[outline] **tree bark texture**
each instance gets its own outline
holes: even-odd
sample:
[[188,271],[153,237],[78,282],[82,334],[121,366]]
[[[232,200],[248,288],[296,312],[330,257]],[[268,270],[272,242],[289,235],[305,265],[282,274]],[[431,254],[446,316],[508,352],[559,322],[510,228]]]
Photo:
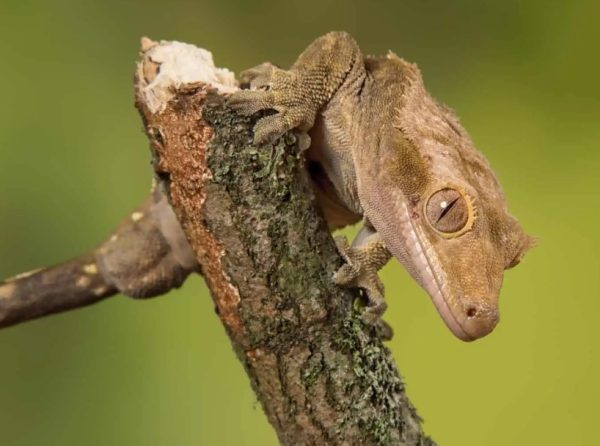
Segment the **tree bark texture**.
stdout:
[[316,203],[295,135],[291,132],[272,144],[260,147],[254,146],[252,129],[257,117],[248,118],[237,115],[225,105],[226,94],[219,92],[211,84],[198,81],[175,83],[160,108],[149,104],[146,92],[164,67],[152,55],[155,50],[170,45],[145,40],[136,78],[136,102],[150,140],[157,180],[166,192],[200,264],[220,318],[270,422],[283,445],[347,444],[435,445],[422,431],[419,417],[406,395],[404,385],[391,354],[373,328],[364,325],[355,304],[360,297],[358,290],[346,290],[333,285],[331,278],[342,262]]

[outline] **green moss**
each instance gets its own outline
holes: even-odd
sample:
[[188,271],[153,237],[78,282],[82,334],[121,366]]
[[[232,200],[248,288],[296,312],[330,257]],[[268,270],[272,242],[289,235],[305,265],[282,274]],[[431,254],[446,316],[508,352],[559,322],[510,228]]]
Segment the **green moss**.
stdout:
[[[351,357],[351,367],[357,379],[352,381],[347,391],[353,398],[350,408],[351,412],[339,423],[346,423],[351,420],[359,425],[373,440],[377,445],[385,445],[390,444],[393,432],[401,428],[401,412],[403,401],[394,397],[403,391],[403,384],[398,375],[389,351],[373,333],[374,329],[365,325],[360,318],[360,312],[355,308],[351,317],[342,320],[334,342],[341,350],[349,353]],[[367,405],[373,406],[376,410],[364,410]]]
[[[230,215],[257,272],[268,281],[270,294],[277,299],[278,308],[291,308],[296,313],[301,300],[311,297],[304,292],[307,288],[306,267],[309,262],[290,246],[289,238],[305,232],[305,228],[297,226],[308,206],[305,192],[297,181],[300,165],[298,161],[299,153],[294,139],[283,138],[273,144],[258,148],[252,146],[252,127],[250,119],[232,113],[220,105],[220,100],[216,97],[216,102],[205,107],[204,118],[219,129],[208,148],[208,165],[213,175],[212,182],[225,189],[236,211]],[[287,339],[293,332],[293,321],[278,319],[261,319],[260,315],[252,314],[253,309],[245,310],[242,302],[242,311],[250,311],[244,315],[250,329],[249,335],[253,344],[267,343],[272,345],[273,340]],[[318,265],[313,265],[311,269],[318,271]],[[255,230],[264,224],[265,230]],[[303,269],[297,268],[302,263]],[[242,285],[240,292],[245,292]],[[257,331],[251,330],[256,325]]]
[[321,375],[324,369],[324,365],[322,359],[322,355],[319,353],[313,353],[306,362],[303,368],[301,377],[303,382],[308,389],[313,386]]
[[[241,296],[240,313],[245,325],[250,348],[262,347],[284,358],[292,345],[303,345],[314,353],[302,364],[300,378],[308,393],[326,378],[326,389],[320,388],[319,398],[327,397],[327,403],[343,414],[332,431],[323,428],[324,435],[344,435],[345,428],[358,426],[373,444],[385,445],[396,441],[401,432],[412,432],[414,437],[422,435],[414,426],[403,426],[402,416],[418,420],[403,392],[403,386],[390,353],[371,327],[366,327],[360,319],[360,310],[352,306],[359,294],[355,291],[341,290],[333,285],[331,278],[341,261],[328,231],[316,208],[310,187],[304,179],[295,136],[287,135],[274,143],[258,148],[252,146],[252,120],[230,113],[218,100],[214,108],[210,103],[204,110],[204,118],[218,129],[208,149],[208,165],[213,174],[213,184],[225,190],[232,203],[231,221],[253,266],[249,271],[268,286],[267,302],[257,303],[253,290],[244,288],[250,277],[241,277],[238,288]],[[291,416],[299,410],[289,396],[284,395],[286,412]],[[266,309],[276,307],[276,314],[268,317],[255,312],[263,303]],[[314,419],[315,425],[321,425],[322,420]],[[230,270],[233,281],[237,271]]]

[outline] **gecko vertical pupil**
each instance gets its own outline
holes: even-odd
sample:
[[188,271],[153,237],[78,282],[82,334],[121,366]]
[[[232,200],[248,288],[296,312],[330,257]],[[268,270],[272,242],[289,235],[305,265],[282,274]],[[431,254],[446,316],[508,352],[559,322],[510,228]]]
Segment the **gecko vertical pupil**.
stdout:
[[426,206],[426,215],[429,222],[433,228],[442,233],[453,233],[459,231],[464,228],[467,223],[469,216],[469,209],[467,201],[463,195],[455,189],[449,188],[444,188],[432,194],[429,199]]

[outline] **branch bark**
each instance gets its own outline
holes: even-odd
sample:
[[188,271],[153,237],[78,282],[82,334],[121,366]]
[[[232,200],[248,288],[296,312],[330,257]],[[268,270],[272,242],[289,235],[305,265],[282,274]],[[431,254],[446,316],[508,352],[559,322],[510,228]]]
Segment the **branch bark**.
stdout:
[[[252,129],[256,119],[240,117],[225,106],[226,95],[236,89],[232,73],[214,67],[210,53],[189,45],[173,42],[158,43],[142,39],[142,59],[136,73],[136,102],[150,140],[159,190],[94,251],[57,266],[34,271],[0,283],[0,328],[30,319],[95,303],[120,291],[133,297],[147,297],[161,294],[181,284],[189,273],[199,270],[195,257],[210,289],[220,319],[262,405],[282,444],[289,445],[336,444],[370,444],[435,445],[422,431],[418,415],[405,394],[404,386],[389,350],[383,344],[375,328],[363,325],[354,304],[360,299],[359,291],[339,289],[330,280],[342,261],[316,203],[295,135],[290,133],[266,147],[254,147]],[[173,210],[165,201],[163,193],[168,195]]]
[[224,100],[233,83],[226,73],[217,70],[201,51],[188,45],[165,42],[158,44],[145,39],[136,77],[136,102],[152,147],[156,175],[165,191],[196,255],[213,298],[217,312],[258,397],[282,444],[289,445],[334,444],[379,444],[434,445],[423,433],[418,415],[405,394],[405,388],[390,352],[384,345],[374,329],[363,324],[353,303],[360,298],[358,291],[341,289],[333,285],[331,277],[341,263],[332,238],[318,209],[294,134],[287,134],[272,145],[257,148],[251,143],[254,120],[239,116],[227,108]]

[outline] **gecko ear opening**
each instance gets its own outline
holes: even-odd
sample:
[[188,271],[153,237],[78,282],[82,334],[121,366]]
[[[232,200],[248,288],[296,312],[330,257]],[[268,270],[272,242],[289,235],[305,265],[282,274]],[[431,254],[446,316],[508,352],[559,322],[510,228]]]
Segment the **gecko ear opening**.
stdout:
[[521,232],[521,237],[516,254],[513,257],[509,262],[505,268],[507,270],[512,268],[516,266],[520,263],[527,252],[531,249],[537,246],[539,238]]

